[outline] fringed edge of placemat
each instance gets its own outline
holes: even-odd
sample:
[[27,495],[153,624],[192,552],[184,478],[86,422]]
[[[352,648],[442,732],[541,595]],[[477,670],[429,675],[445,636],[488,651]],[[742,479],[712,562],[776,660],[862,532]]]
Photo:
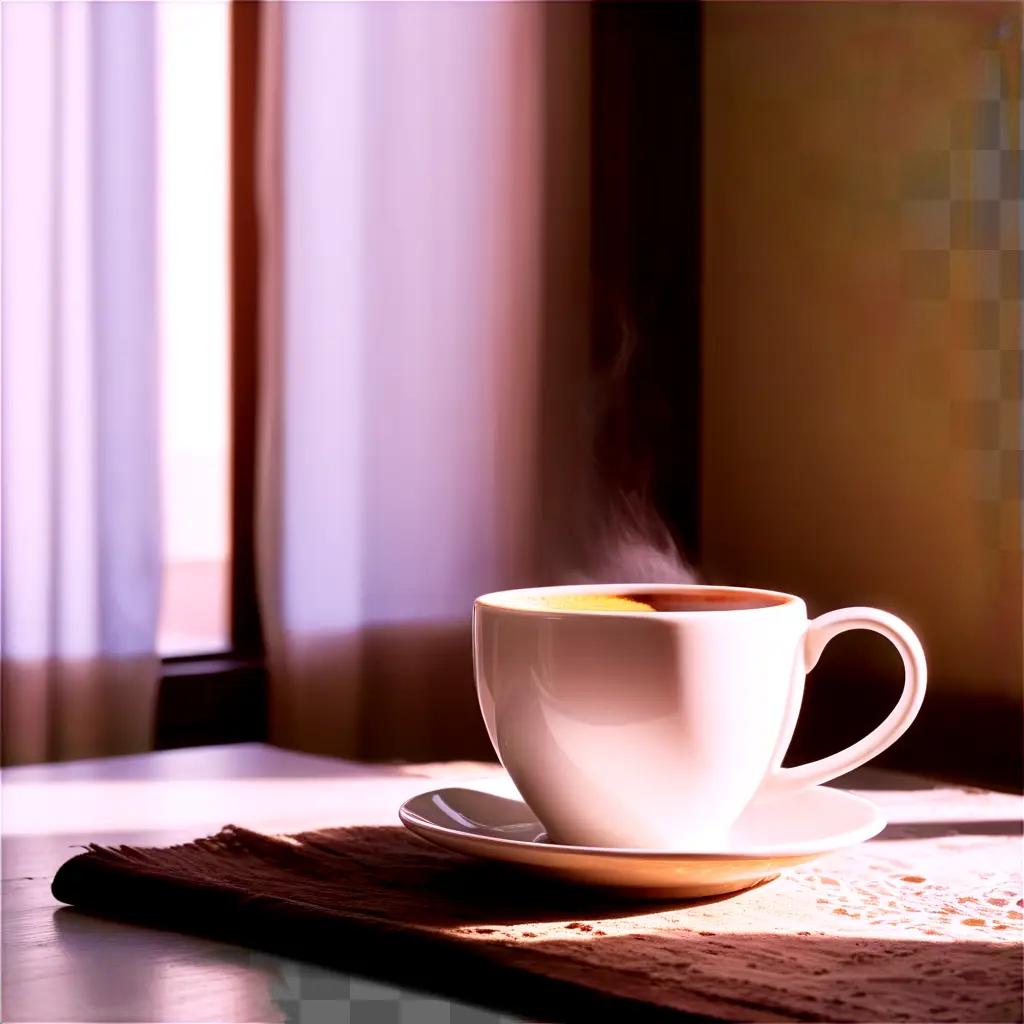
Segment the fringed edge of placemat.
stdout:
[[[154,858],[188,852],[193,866],[196,852],[251,852],[251,845],[270,844],[276,857],[316,832],[292,836],[271,836],[228,825],[217,834],[159,849],[91,844],[60,867],[50,887],[55,898],[79,911],[131,924],[168,929],[241,946],[455,999],[543,1020],[721,1021],[721,1008],[701,999],[708,1014],[682,1011],[647,1001],[642,978],[615,977],[616,992],[603,983],[600,971],[588,971],[571,962],[499,940],[466,940],[442,930],[406,923],[400,928],[375,917],[359,914],[325,914],[321,908],[276,896],[254,894],[222,878],[197,878],[192,867],[169,871]],[[780,1019],[769,1014],[748,1019]]]

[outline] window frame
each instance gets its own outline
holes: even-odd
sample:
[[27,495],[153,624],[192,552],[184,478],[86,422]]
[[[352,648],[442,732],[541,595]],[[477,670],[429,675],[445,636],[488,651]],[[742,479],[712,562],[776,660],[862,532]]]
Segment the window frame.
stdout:
[[260,270],[262,241],[257,206],[256,160],[260,47],[263,21],[262,4],[232,0],[229,11],[229,249],[230,467],[229,648],[161,658],[161,683],[155,726],[156,749],[200,744],[265,739],[267,734],[265,650],[257,592],[255,523],[256,451],[259,383]]

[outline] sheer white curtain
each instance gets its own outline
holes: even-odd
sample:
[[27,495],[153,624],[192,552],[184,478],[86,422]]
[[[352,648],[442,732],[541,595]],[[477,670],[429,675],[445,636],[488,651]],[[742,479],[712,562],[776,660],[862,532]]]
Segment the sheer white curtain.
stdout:
[[157,662],[153,652],[159,586],[157,356],[154,250],[154,6],[140,3],[94,4],[72,3],[4,3],[2,10],[2,465],[0,471],[2,718],[3,759],[7,763],[107,754],[151,745]]
[[[272,10],[263,58],[265,135],[263,206],[268,231],[260,525],[262,590],[272,671],[271,738],[288,745],[347,754],[424,757],[486,752],[472,690],[468,620],[473,597],[480,592],[539,579],[545,533],[560,527],[584,477],[574,428],[557,429],[586,374],[587,292],[587,153],[586,10],[533,4],[284,4]],[[546,343],[558,345],[558,380],[544,354]]]

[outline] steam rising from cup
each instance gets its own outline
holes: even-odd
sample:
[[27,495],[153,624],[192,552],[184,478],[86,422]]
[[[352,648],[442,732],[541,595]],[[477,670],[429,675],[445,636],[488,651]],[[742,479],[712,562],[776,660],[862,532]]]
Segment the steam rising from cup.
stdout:
[[597,532],[596,539],[590,546],[585,568],[570,575],[569,583],[596,583],[609,582],[686,584],[699,582],[696,574],[683,557],[669,529],[649,504],[621,496],[605,525]]
[[598,347],[590,400],[593,446],[592,453],[594,476],[585,514],[579,524],[584,535],[570,561],[567,583],[650,583],[683,584],[700,582],[659,512],[656,497],[658,467],[666,465],[666,454],[671,444],[666,427],[673,419],[651,384],[664,369],[655,357],[655,347],[638,345],[639,335],[625,301],[621,302],[619,330],[605,332]]

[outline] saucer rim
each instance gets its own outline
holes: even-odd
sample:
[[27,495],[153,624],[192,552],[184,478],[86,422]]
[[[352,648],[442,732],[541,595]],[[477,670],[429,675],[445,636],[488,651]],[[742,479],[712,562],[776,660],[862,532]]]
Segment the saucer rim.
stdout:
[[[462,789],[493,796],[500,795],[466,784],[433,788],[414,795],[403,802],[397,812],[402,824],[415,834],[420,834],[419,829],[511,849],[543,850],[558,854],[584,854],[590,856],[624,858],[640,860],[679,859],[718,860],[722,861],[779,859],[817,856],[866,841],[878,835],[889,823],[879,806],[869,799],[853,792],[824,784],[808,788],[830,793],[836,799],[856,802],[871,812],[869,821],[858,828],[824,837],[817,842],[805,841],[800,844],[779,844],[750,847],[743,850],[650,848],[608,847],[547,843],[497,837],[436,824],[408,807],[413,801],[452,790]],[[527,803],[518,796],[513,798],[529,810]]]

